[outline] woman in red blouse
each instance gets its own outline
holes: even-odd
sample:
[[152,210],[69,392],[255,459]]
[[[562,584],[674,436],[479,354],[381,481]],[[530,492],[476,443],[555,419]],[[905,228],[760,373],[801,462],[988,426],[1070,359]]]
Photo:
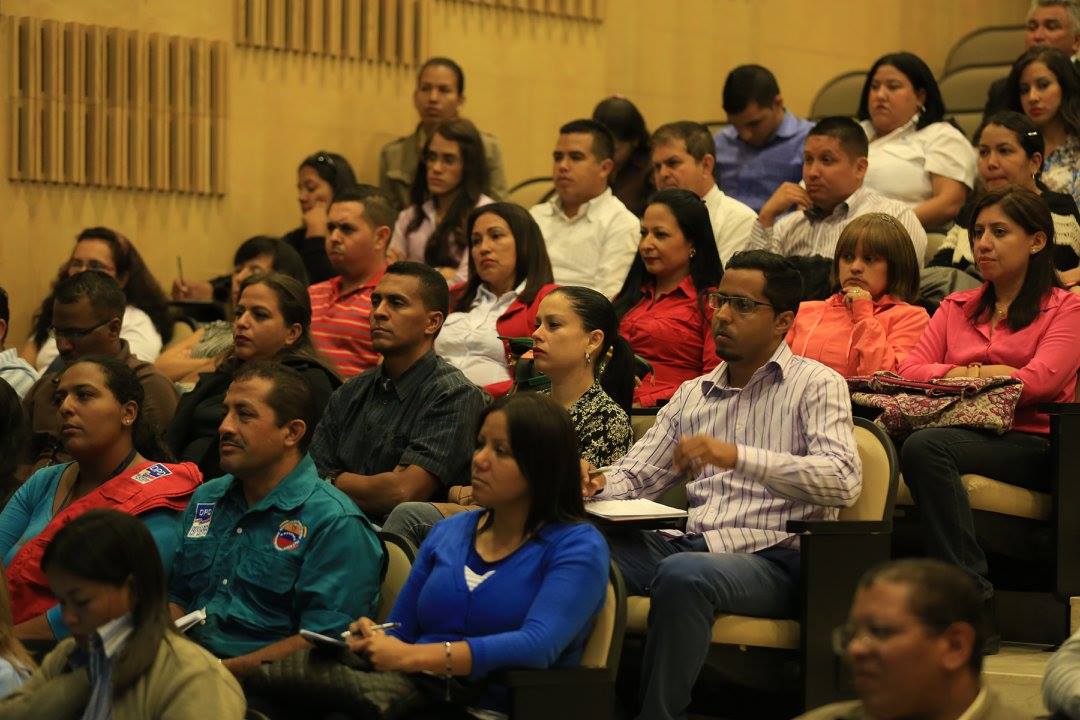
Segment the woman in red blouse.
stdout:
[[922,429],[909,436],[901,450],[902,472],[923,517],[927,552],[956,564],[975,576],[989,600],[994,590],[987,578],[987,560],[977,541],[970,507],[959,477],[966,472],[980,474],[1014,485],[1045,490],[1049,467],[1048,416],[1037,409],[1040,402],[1072,402],[1080,363],[1080,298],[1063,289],[1054,268],[1054,224],[1046,201],[1030,190],[1010,186],[989,191],[975,202],[969,234],[974,258],[986,283],[979,288],[947,296],[914,349],[900,366],[900,375],[920,382],[934,378],[1011,376],[1023,380],[1024,388],[1015,413],[1014,430],[1001,435],[961,428]]
[[634,405],[648,407],[668,400],[682,382],[711,371],[718,363],[711,328],[712,311],[705,302],[706,293],[718,285],[723,272],[706,207],[697,194],[681,189],[665,189],[655,195],[644,213],[638,254],[614,303],[621,318],[620,332],[636,353],[652,365],[653,372],[646,376],[635,392]]

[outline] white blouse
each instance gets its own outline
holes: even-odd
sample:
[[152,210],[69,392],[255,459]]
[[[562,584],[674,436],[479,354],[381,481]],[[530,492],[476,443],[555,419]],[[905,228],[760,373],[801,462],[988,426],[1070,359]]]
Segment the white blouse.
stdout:
[[[974,148],[960,130],[946,122],[933,123],[919,130],[914,129],[920,116],[916,114],[909,122],[885,136],[871,141],[869,147],[868,166],[863,185],[887,197],[914,206],[932,197],[933,192],[930,174],[935,174],[961,182],[971,190],[974,186],[977,158]],[[861,123],[869,139],[873,138],[875,131],[869,119]]]
[[471,307],[468,311],[450,313],[436,339],[435,350],[437,354],[456,367],[474,384],[481,387],[511,379],[507,365],[505,345],[498,338],[497,321],[509,308],[524,288],[524,282],[498,298],[481,284]]
[[[128,342],[131,353],[140,359],[151,363],[155,361],[161,352],[163,342],[150,317],[142,310],[134,306],[127,305],[123,316],[120,337]],[[41,348],[36,359],[36,368],[43,373],[59,355],[55,339],[51,332]]]

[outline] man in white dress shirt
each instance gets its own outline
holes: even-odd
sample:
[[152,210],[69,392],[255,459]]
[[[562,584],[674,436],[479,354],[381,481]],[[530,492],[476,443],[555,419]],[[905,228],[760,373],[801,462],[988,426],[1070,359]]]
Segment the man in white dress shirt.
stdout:
[[699,123],[690,121],[678,121],[661,126],[652,135],[652,160],[654,171],[654,181],[658,189],[677,188],[693,191],[702,198],[708,209],[721,263],[725,265],[734,253],[744,248],[757,215],[750,207],[727,195],[718,188],[713,175],[716,154],[715,143],[707,127]]
[[845,117],[829,117],[820,121],[811,129],[804,146],[803,184],[783,183],[763,206],[753,227],[748,243],[749,247],[768,250],[795,259],[804,279],[804,300],[823,299],[832,293],[831,272],[836,245],[842,231],[853,218],[872,212],[881,212],[895,217],[907,231],[912,241],[919,266],[923,265],[927,239],[925,231],[908,205],[885,197],[862,185],[868,166],[868,143],[865,132],[853,119]]
[[553,154],[553,178],[556,194],[552,200],[534,206],[529,210],[543,232],[556,284],[590,287],[612,299],[621,288],[637,251],[640,235],[640,222],[610,190],[608,183],[614,164],[614,138],[606,127],[594,120],[580,119],[563,125]]
[[39,377],[39,373],[28,363],[19,356],[16,348],[10,348],[5,350],[4,345],[6,340],[10,318],[8,295],[4,289],[0,286],[0,378],[8,383],[20,399],[24,397]]
[[616,529],[607,533],[613,557],[623,572],[629,594],[650,595],[651,605],[642,671],[640,720],[685,718],[693,687],[707,656],[713,620],[720,613],[789,618],[794,611],[800,568],[798,537],[785,529],[788,520],[835,520],[840,506],[852,505],[861,491],[861,465],[853,435],[850,399],[845,381],[839,374],[816,361],[793,355],[784,341],[801,298],[801,277],[790,261],[767,251],[744,251],[732,257],[716,292],[707,297],[713,310],[712,330],[720,363],[712,372],[684,383],[659,413],[655,424],[624,458],[603,473],[595,472],[584,481],[584,494],[613,499],[656,498],[675,483],[686,482],[689,515],[685,533]]

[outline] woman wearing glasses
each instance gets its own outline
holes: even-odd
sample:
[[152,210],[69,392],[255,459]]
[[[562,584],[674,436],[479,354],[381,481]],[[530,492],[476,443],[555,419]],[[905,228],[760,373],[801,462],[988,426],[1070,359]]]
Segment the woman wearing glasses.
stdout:
[[917,294],[919,278],[918,263],[910,237],[898,220],[884,213],[870,213],[853,219],[843,230],[837,243],[833,266],[833,279],[839,290],[826,300],[802,302],[786,341],[794,353],[820,361],[846,377],[871,374],[877,371],[894,371],[918,341],[929,320],[926,310],[910,304]]
[[470,121],[461,118],[442,122],[428,140],[423,149],[411,191],[412,204],[399,213],[388,250],[388,261],[411,260],[427,263],[440,271],[451,285],[467,280],[470,241],[465,232],[466,221],[473,209],[494,202],[483,192],[488,186],[488,167],[485,159],[483,142],[477,129]]
[[[91,227],[80,232],[71,255],[61,268],[55,282],[87,270],[100,271],[114,278],[124,291],[128,303],[122,321],[120,337],[128,342],[132,354],[148,362],[155,362],[163,346],[172,338],[172,321],[169,314],[167,298],[131,241],[116,231],[103,227]],[[51,334],[53,297],[51,292],[43,301],[33,320],[33,333],[21,350],[21,356],[43,373],[59,357],[55,339]]]
[[706,306],[706,293],[718,285],[723,273],[706,206],[696,194],[683,189],[665,189],[655,195],[644,213],[638,254],[614,303],[621,320],[620,331],[635,352],[651,364],[652,372],[645,377],[635,391],[634,405],[650,407],[667,401],[682,382],[711,371],[718,363],[711,331],[712,310]]
[[64,638],[70,633],[61,608],[50,590],[41,568],[42,555],[51,538],[70,521],[95,508],[110,508],[140,517],[154,539],[162,558],[170,566],[178,540],[179,515],[203,477],[193,463],[171,464],[168,451],[159,443],[157,429],[143,417],[144,390],[135,371],[122,362],[102,356],[90,356],[74,362],[58,378],[54,398],[63,446],[73,461],[40,468],[14,494],[0,514],[0,556],[4,564],[17,637],[24,639],[49,640]]

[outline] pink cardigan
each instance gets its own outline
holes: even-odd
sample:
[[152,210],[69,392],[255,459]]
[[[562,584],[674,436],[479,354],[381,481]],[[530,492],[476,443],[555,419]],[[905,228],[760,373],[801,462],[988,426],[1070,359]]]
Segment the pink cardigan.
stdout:
[[942,377],[955,367],[977,363],[1007,365],[1018,369],[1012,376],[1023,380],[1024,388],[1015,414],[1014,430],[1046,435],[1049,431],[1049,419],[1046,414],[1037,412],[1034,406],[1042,402],[1072,402],[1080,363],[1080,297],[1061,289],[1054,289],[1044,297],[1039,314],[1031,324],[1016,333],[1000,322],[991,336],[988,322],[973,322],[971,317],[986,284],[977,289],[955,293],[946,297],[917,345],[900,367],[899,374],[912,380],[926,380]]
[[837,293],[822,301],[809,301],[801,303],[793,325],[785,339],[793,353],[819,361],[847,377],[871,374],[879,370],[895,371],[920,338],[930,319],[926,310],[886,295],[874,302],[868,299],[856,301],[849,308],[842,293]]

